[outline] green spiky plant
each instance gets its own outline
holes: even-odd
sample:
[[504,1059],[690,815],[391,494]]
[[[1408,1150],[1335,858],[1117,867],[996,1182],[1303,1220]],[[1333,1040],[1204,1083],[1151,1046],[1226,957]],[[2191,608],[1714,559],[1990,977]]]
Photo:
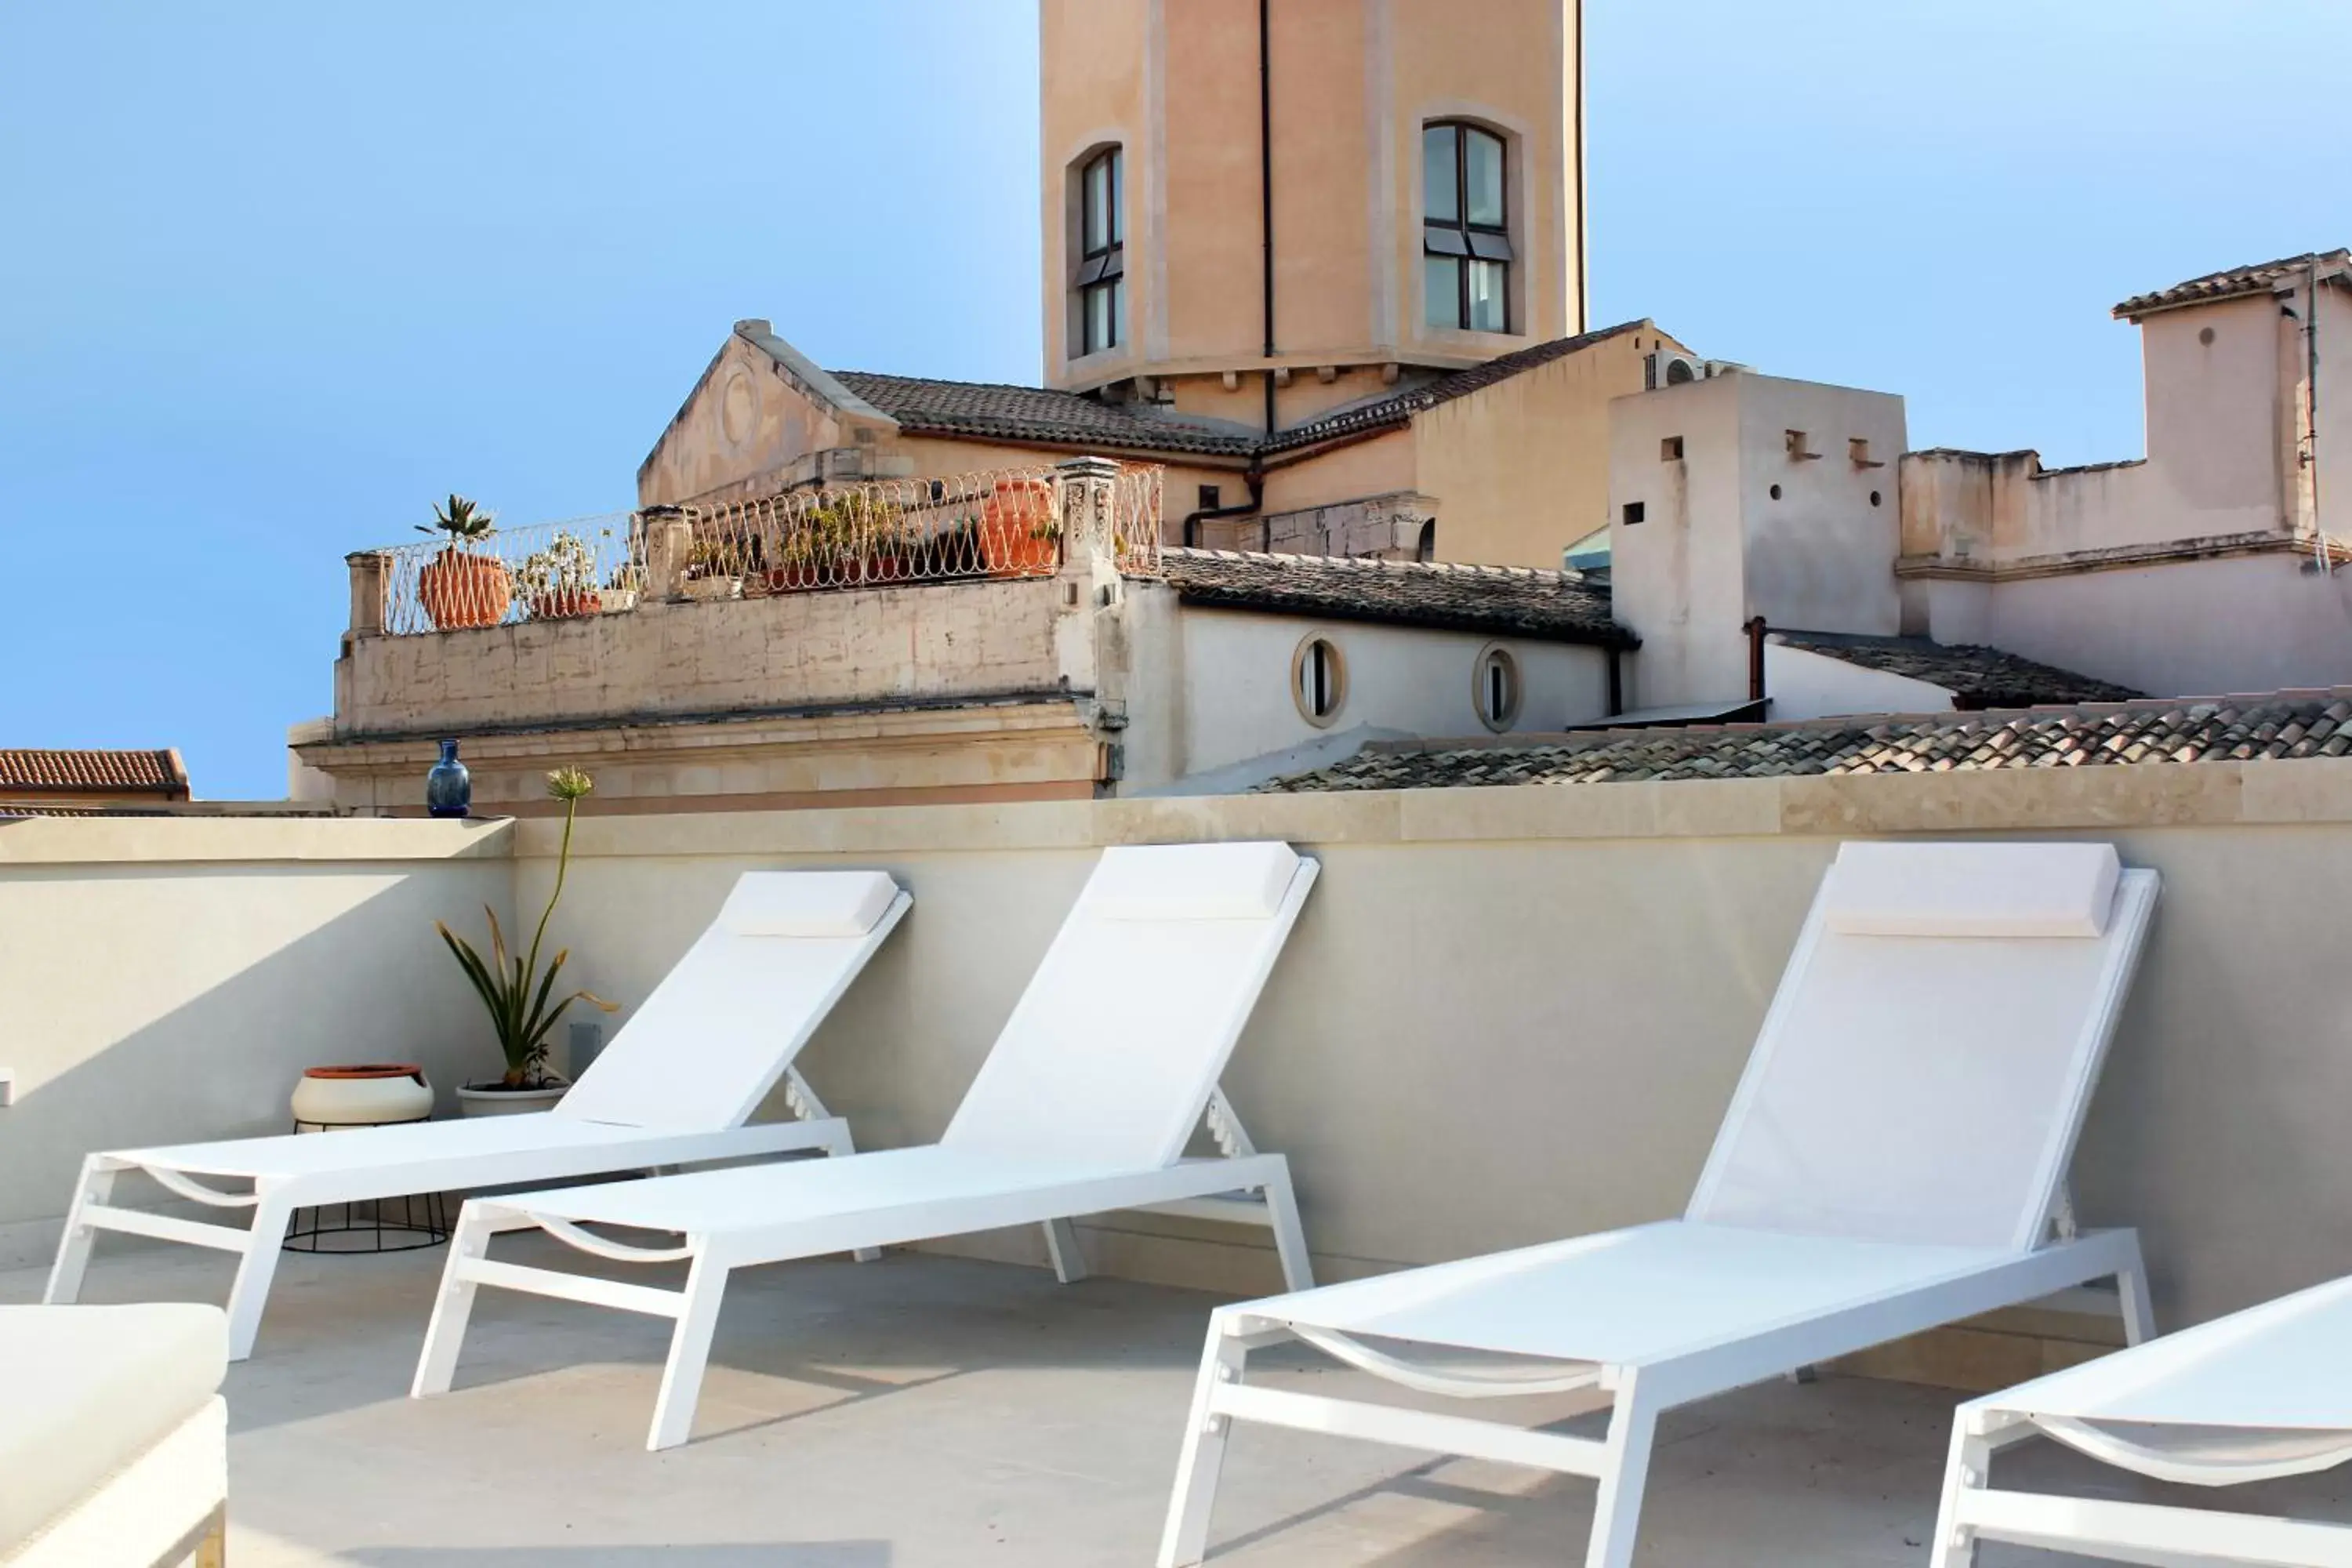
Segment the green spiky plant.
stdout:
[[483,539],[495,532],[495,514],[481,509],[474,501],[452,492],[445,502],[436,504],[434,523],[416,526],[416,531],[427,534],[446,534],[452,548]]
[[435,926],[488,1008],[506,1064],[502,1087],[515,1089],[546,1088],[545,1069],[550,1032],[573,1002],[582,1000],[610,1014],[618,1007],[582,988],[559,997],[553,992],[569,951],[559,948],[541,974],[540,958],[548,924],[563,890],[578,802],[593,789],[589,774],[568,766],[547,774],[547,794],[563,805],[565,814],[556,880],[526,954],[509,955],[495,911],[486,907],[492,951],[488,961],[468,942],[438,921]]

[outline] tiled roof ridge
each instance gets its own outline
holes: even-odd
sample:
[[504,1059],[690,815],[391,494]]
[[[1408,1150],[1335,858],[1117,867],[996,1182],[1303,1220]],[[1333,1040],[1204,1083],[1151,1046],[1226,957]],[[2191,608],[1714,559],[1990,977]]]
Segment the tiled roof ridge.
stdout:
[[50,792],[102,793],[134,791],[164,795],[186,795],[189,785],[187,772],[176,749],[0,748],[0,790],[21,789]]
[[2183,697],[1943,713],[1851,715],[1803,721],[1497,737],[1488,741],[1374,742],[1349,762],[1270,782],[1262,789],[1284,793],[1492,785],[1542,784],[2121,765],[2352,756],[2352,686],[2223,696]]
[[[1628,332],[1655,329],[1648,317],[1543,342],[1438,376],[1433,380],[1345,406],[1269,435],[1234,424],[1103,402],[1063,388],[851,370],[829,372],[849,390],[864,397],[884,384],[929,390],[1033,397],[1061,405],[1107,438],[1112,433],[1099,426],[1123,424],[1133,447],[1254,458],[1305,447],[1339,437],[1402,424],[1419,413]],[[992,434],[1008,434],[1001,426],[1037,423],[1011,411],[882,408],[905,428],[958,434],[984,422]],[[1065,434],[1044,433],[1035,437],[1069,445],[1076,438]]]
[[1316,568],[1436,574],[1548,583],[1605,594],[1609,590],[1580,573],[1517,565],[1407,560],[1373,556],[1340,556],[1284,552],[1252,552],[1206,547],[1162,546],[1162,557],[1308,564]]
[[2313,250],[2264,262],[2225,268],[2162,289],[2128,298],[2113,307],[2112,315],[2118,319],[2133,318],[2186,305],[2215,301],[2264,292],[2298,271],[2307,271],[2315,262],[2326,275],[2339,275],[2352,267],[2352,249],[2341,247],[2331,249]]

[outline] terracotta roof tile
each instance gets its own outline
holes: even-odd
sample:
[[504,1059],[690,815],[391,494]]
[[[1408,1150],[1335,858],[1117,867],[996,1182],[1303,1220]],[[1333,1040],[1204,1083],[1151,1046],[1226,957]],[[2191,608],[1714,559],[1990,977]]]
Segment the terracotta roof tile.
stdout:
[[175,750],[0,750],[0,790],[96,793],[137,791],[184,797],[189,781]]
[[1255,449],[1255,433],[1164,416],[1154,410],[1139,410],[1063,391],[995,384],[966,383],[845,371],[833,373],[836,380],[909,432],[1102,447],[1110,450],[1187,453],[1242,457]]
[[2042,705],[2124,701],[2144,695],[2132,689],[1979,645],[1941,645],[1924,637],[1891,637],[1776,630],[1772,636],[1783,644],[1862,667],[1927,682],[1953,691],[1956,707],[1965,710],[2008,709]]
[[1333,412],[1273,435],[1224,422],[1185,418],[1151,406],[1110,404],[1077,393],[1000,384],[968,383],[848,371],[829,373],[845,388],[913,433],[996,438],[1134,451],[1245,458],[1311,446],[1326,440],[1406,424],[1414,415],[1652,323],[1643,320],[1541,343]]
[[2175,763],[2352,755],[2352,690],[2240,698],[1759,725],[1596,732],[1541,744],[1376,743],[1343,763],[1262,785],[1268,791],[1305,792],[1759,777]]
[[2116,318],[2135,320],[2168,309],[2269,292],[2316,266],[2323,276],[2344,279],[2352,270],[2352,250],[2340,248],[2218,271],[2124,300],[2113,308]]
[[1623,647],[1637,646],[1633,634],[1613,623],[1608,592],[1576,574],[1538,569],[1169,548],[1163,551],[1160,574],[1185,603],[1329,618],[1396,624]]

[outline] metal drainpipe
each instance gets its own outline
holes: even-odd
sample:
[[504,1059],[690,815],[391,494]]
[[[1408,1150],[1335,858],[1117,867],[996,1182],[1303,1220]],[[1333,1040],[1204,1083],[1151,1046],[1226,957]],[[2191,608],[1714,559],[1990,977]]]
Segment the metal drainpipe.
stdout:
[[1767,700],[1765,655],[1767,626],[1765,618],[1759,616],[1751,618],[1743,627],[1749,640],[1749,700],[1752,703]]
[[2323,571],[2332,573],[2333,552],[2328,544],[2320,503],[2319,422],[2317,402],[2319,374],[2318,320],[2321,307],[2318,258],[2315,251],[2310,264],[2305,305],[2306,367],[2306,420],[2315,544]]
[[[1270,0],[1258,0],[1258,40],[1260,79],[1263,357],[1271,362],[1276,355],[1273,168],[1271,136]],[[1276,370],[1269,365],[1264,374],[1265,425],[1269,437],[1277,429]]]
[[1198,525],[1204,521],[1247,516],[1257,512],[1262,507],[1265,483],[1262,472],[1254,468],[1243,476],[1250,495],[1246,501],[1209,509],[1195,510],[1182,520],[1180,535],[1183,547],[1196,547]]

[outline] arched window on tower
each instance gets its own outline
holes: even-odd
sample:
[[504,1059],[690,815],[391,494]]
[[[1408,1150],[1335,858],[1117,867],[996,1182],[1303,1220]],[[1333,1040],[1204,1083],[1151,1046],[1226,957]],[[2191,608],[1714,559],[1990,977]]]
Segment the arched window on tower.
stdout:
[[1077,231],[1079,259],[1076,278],[1078,354],[1093,354],[1117,346],[1122,341],[1125,300],[1123,253],[1122,151],[1116,146],[1095,154],[1081,165],[1078,177]]
[[1507,145],[1500,134],[1468,122],[1444,121],[1426,124],[1423,134],[1425,319],[1432,327],[1494,332],[1510,331],[1509,272],[1514,255],[1509,237]]

